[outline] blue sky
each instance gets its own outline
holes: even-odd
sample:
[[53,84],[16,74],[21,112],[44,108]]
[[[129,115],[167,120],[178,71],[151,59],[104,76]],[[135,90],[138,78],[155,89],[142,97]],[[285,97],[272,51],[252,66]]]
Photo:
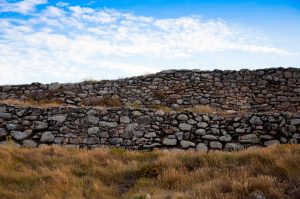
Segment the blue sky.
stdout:
[[13,0],[0,0],[0,84],[19,84],[35,82],[49,83],[54,82],[76,82],[88,79],[113,79],[156,72],[167,69],[201,69],[205,70],[222,69],[238,70],[243,68],[256,69],[270,67],[300,67],[300,0],[254,0],[250,1],[232,0],[215,0],[207,1],[185,0],[162,1],[154,0],[107,0],[89,1]]

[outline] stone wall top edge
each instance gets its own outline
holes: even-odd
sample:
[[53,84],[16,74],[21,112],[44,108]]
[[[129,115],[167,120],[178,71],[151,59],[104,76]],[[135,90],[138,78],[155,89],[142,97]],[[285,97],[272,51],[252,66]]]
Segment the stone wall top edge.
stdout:
[[30,84],[18,84],[4,85],[0,85],[0,87],[6,86],[19,87],[24,87],[36,85],[36,86],[41,85],[50,86],[48,85],[54,84],[58,84],[64,86],[82,85],[89,84],[93,84],[109,82],[114,82],[127,81],[133,79],[143,79],[149,77],[153,77],[161,75],[165,75],[169,74],[180,73],[188,72],[195,73],[208,73],[212,74],[217,73],[222,73],[226,74],[231,73],[236,73],[241,75],[245,72],[256,73],[254,72],[262,71],[266,72],[285,71],[300,72],[300,67],[286,67],[288,68],[280,67],[271,67],[273,68],[252,69],[229,70],[224,70],[216,69],[212,70],[190,69],[177,69],[163,70],[159,72],[145,75],[134,76],[116,79],[106,79],[91,81],[84,81],[80,82],[68,83],[54,82],[45,84],[37,82],[34,82]]

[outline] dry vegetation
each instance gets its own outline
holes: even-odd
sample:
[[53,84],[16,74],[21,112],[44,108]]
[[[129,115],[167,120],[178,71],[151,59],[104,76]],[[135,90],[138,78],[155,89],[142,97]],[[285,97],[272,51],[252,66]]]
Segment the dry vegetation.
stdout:
[[117,96],[94,96],[96,97],[91,97],[86,101],[84,105],[88,106],[92,106],[109,107],[121,107],[122,105],[121,99]]
[[205,105],[198,105],[196,106],[195,106],[189,109],[191,111],[197,113],[206,113],[208,114],[217,113],[217,110],[212,107]]
[[41,108],[54,107],[62,106],[63,104],[62,102],[58,101],[42,99],[43,100],[26,99],[22,100],[12,99],[6,99],[4,100],[0,100],[0,103],[12,105],[22,106],[23,107],[37,107]]
[[221,152],[199,153],[190,151],[184,152],[176,152],[154,151],[150,152],[126,151],[117,148],[111,149],[99,149],[90,151],[52,147],[33,149],[6,147],[0,147],[0,198],[70,198],[74,199],[89,198],[128,198],[132,199],[155,198],[185,199],[206,198],[250,198],[256,194],[262,194],[267,198],[299,198],[300,192],[300,145],[281,145],[274,147],[230,153]]

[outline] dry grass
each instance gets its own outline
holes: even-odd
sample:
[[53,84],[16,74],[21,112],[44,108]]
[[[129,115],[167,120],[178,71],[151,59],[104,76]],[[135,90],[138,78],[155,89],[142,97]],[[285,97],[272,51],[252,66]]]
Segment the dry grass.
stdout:
[[1,103],[9,105],[15,105],[25,107],[37,107],[41,108],[54,107],[58,107],[63,105],[63,103],[59,101],[47,100],[46,99],[38,100],[28,99],[24,100],[10,99],[6,99],[4,100],[0,100],[0,104]]
[[174,111],[170,108],[166,106],[159,104],[154,104],[156,105],[151,105],[150,108],[156,110],[160,110],[166,113],[168,113]]
[[10,147],[0,147],[0,198],[70,198],[74,199],[93,198],[103,198],[107,199],[114,198],[142,199],[150,196],[155,199],[166,198],[176,199],[183,198],[249,198],[254,192],[261,193],[267,198],[298,198],[300,194],[300,145],[281,145],[268,148],[229,153],[223,152],[203,153],[191,152],[167,152],[163,151],[141,152],[125,151],[121,149],[99,149],[90,151],[50,147],[35,149],[18,149]]
[[205,105],[199,105],[195,106],[191,108],[187,109],[195,113],[206,113],[208,114],[217,113],[218,111],[212,107]]
[[154,92],[153,90],[153,96],[157,99],[162,100],[167,98],[169,96],[164,92],[159,90],[155,90]]
[[89,106],[94,106],[111,107],[121,107],[122,105],[122,103],[119,97],[115,96],[94,96],[96,97],[91,97],[87,99],[87,100],[84,104],[84,105]]

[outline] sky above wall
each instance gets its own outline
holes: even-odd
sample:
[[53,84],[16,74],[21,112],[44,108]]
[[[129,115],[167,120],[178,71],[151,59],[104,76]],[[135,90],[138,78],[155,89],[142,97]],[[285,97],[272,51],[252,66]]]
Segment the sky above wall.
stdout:
[[72,1],[30,0],[0,0],[0,84],[22,84],[34,82],[48,83],[53,82],[77,82],[90,79],[113,79],[157,72],[168,69],[199,69],[204,70],[223,69],[238,70],[243,68],[254,69],[274,67],[300,67],[300,0],[254,0],[250,1],[232,0],[171,0],[109,0],[87,1],[78,0]]

